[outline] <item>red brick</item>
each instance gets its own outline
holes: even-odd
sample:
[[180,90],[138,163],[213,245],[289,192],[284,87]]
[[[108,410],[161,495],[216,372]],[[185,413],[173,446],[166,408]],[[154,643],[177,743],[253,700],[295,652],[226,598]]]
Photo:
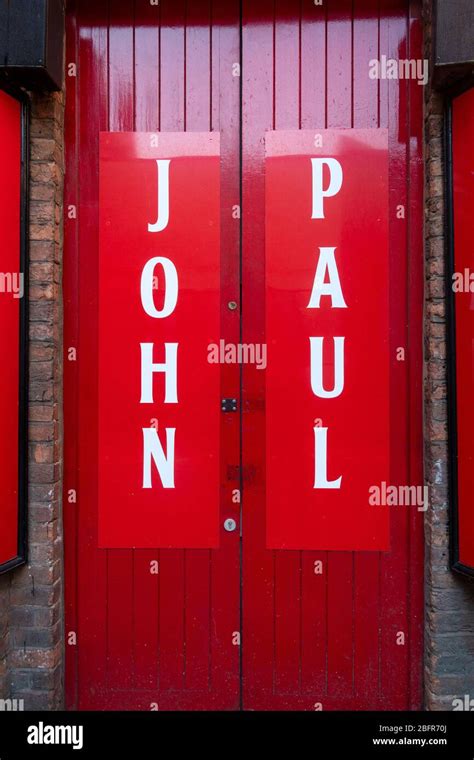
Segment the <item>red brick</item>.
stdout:
[[55,244],[51,241],[30,241],[29,252],[30,250],[30,261],[53,261],[55,254]]

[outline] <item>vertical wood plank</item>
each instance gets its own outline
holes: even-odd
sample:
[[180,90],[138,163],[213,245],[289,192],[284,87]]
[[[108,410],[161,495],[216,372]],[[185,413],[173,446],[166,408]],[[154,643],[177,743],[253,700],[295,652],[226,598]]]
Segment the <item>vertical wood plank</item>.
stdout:
[[[134,588],[135,584],[133,551],[126,549],[107,550],[107,675],[110,685],[116,688],[129,688],[133,685],[135,665],[133,661],[135,619]],[[109,117],[108,130],[116,132],[134,130],[134,49],[133,4],[125,0],[109,3],[109,22],[108,91]],[[126,414],[125,410],[117,410],[117,414]]]
[[[79,96],[79,152],[80,162],[78,208],[79,246],[78,284],[79,304],[78,375],[78,414],[79,424],[77,485],[78,535],[78,667],[79,709],[97,709],[96,692],[97,686],[106,684],[107,629],[105,617],[107,606],[107,562],[106,553],[97,549],[97,428],[96,415],[98,391],[97,382],[98,343],[97,338],[97,318],[98,182],[98,134],[101,129],[107,129],[107,32],[106,26],[98,27],[97,9],[82,0],[78,6],[78,52],[77,85]],[[87,161],[82,161],[82,157],[88,155]]]
[[[328,657],[328,694],[333,697],[346,698],[353,693],[353,659],[354,592],[353,577],[354,558],[351,552],[330,552],[328,556],[328,602],[327,615]],[[350,128],[352,124],[353,94],[352,89],[353,51],[352,39],[353,29],[352,0],[342,0],[336,4],[331,3],[328,9],[327,49],[327,94],[328,128]]]
[[[65,223],[63,263],[64,311],[64,417],[66,422],[64,435],[63,506],[63,528],[66,539],[64,549],[65,601],[65,663],[66,709],[77,709],[78,697],[78,644],[69,643],[69,635],[78,631],[78,598],[77,594],[78,574],[78,503],[70,501],[69,492],[75,490],[77,496],[78,452],[78,366],[77,361],[68,361],[68,351],[72,347],[77,349],[79,339],[78,264],[79,249],[78,242],[78,219],[70,220],[66,217]],[[65,141],[67,146],[64,197],[65,208],[75,205],[77,214],[79,186],[78,181],[78,148],[77,131],[79,111],[78,106],[77,77],[66,76]],[[66,27],[66,64],[78,62],[76,8],[74,3],[69,6]]]
[[[320,701],[324,708],[324,698],[327,692],[327,586],[328,552],[303,552],[302,569],[302,656],[301,669],[302,691],[313,696],[312,704]],[[301,128],[319,130],[326,127],[326,79],[327,75],[326,54],[327,11],[325,6],[315,6],[313,0],[302,0],[301,48]]]
[[[186,652],[186,666],[185,685],[187,689],[209,689],[209,668],[210,628],[209,611],[211,603],[210,594],[210,580],[212,552],[201,550],[186,551],[186,626],[185,630]],[[211,68],[210,63],[210,0],[195,0],[186,2],[185,52],[185,131],[210,131]]]
[[[150,700],[159,704],[158,690],[159,684],[159,607],[160,551],[137,550],[133,552],[133,652],[134,674],[133,685],[135,689],[148,689],[157,696]],[[159,130],[159,66],[160,14],[159,7],[135,1],[134,8],[134,47],[133,51],[134,69],[134,131],[147,131],[154,132]]]
[[[418,453],[423,451],[422,401],[423,395],[422,381],[423,363],[423,336],[417,328],[423,320],[423,190],[423,149],[422,145],[423,103],[424,88],[411,79],[409,95],[410,108],[409,129],[410,136],[408,162],[410,172],[409,199],[409,234],[408,285],[409,332],[408,339],[409,353],[408,382],[410,390],[409,407],[410,428],[409,433],[410,446],[409,475],[410,484],[421,485],[424,481],[422,460]],[[409,674],[409,697],[407,708],[411,710],[422,710],[423,623],[424,531],[424,512],[411,509],[408,526],[408,554],[410,558],[408,586],[409,599],[408,620]],[[422,58],[423,44],[423,32],[421,8],[418,2],[411,0],[409,10],[408,58]]]
[[[133,686],[137,689],[149,689],[155,692],[157,696],[153,701],[159,702],[158,696],[159,674],[159,646],[158,637],[160,578],[160,551],[142,551],[133,552],[133,577],[134,581],[133,594],[133,660],[135,668]],[[135,1],[134,14],[133,53],[134,67],[134,129],[138,132],[156,132],[160,127],[159,100],[160,12],[159,7]]]
[[[185,646],[186,611],[185,606],[187,597],[186,582],[186,551],[165,549],[160,552],[161,557],[160,565],[160,687],[162,691],[183,689],[185,681],[186,657]],[[184,77],[185,67],[185,0],[162,0],[161,7],[160,90],[161,97],[160,104],[161,123],[160,128],[164,131],[183,131],[185,127]]]
[[[354,690],[358,699],[368,701],[378,693],[379,677],[379,634],[380,590],[379,583],[380,553],[376,552],[355,553],[354,565]],[[379,0],[354,0],[353,51],[353,128],[377,128],[379,124],[379,81],[369,77],[369,61],[379,57]],[[360,366],[359,371],[363,372],[364,368]]]
[[[297,551],[274,552],[275,582],[275,678],[274,689],[284,693],[298,693],[301,685],[301,565],[302,553]],[[275,42],[274,59],[274,129],[298,129],[300,122],[300,8],[291,0],[276,0],[275,5],[274,38]]]
[[[264,307],[265,299],[264,271],[264,132],[273,128],[274,44],[273,33],[274,4],[272,0],[243,0],[242,58],[242,330],[244,343],[265,343]],[[243,499],[243,708],[253,708],[273,690],[274,676],[274,569],[272,553],[265,549],[265,457],[264,378],[249,365],[243,365],[242,465],[245,472],[251,473],[245,482]]]
[[[391,485],[408,485],[408,386],[407,363],[396,361],[397,347],[403,347],[408,354],[407,337],[407,219],[396,219],[396,208],[400,205],[406,206],[410,168],[407,159],[407,135],[406,122],[407,80],[381,80],[381,125],[389,128],[389,190],[390,291],[391,421]],[[402,709],[407,703],[408,679],[408,644],[397,644],[397,636],[402,633],[407,637],[408,566],[410,561],[407,551],[408,507],[391,507],[391,551],[381,555],[381,602],[380,691],[395,709]],[[407,51],[407,20],[406,5],[393,0],[389,0],[383,10],[380,33],[380,53],[390,58],[405,58]]]
[[[220,132],[221,153],[221,334],[224,341],[238,344],[240,337],[240,310],[230,311],[227,305],[230,301],[240,302],[240,219],[234,212],[240,203],[240,77],[235,76],[235,65],[240,63],[240,0],[232,0],[224,4],[215,0],[211,3],[211,41],[212,63],[211,112],[211,130]],[[227,709],[238,709],[240,705],[240,658],[242,646],[235,642],[235,634],[241,632],[240,611],[240,530],[233,533],[222,532],[220,548],[212,552],[210,588],[211,601],[210,614],[210,687],[227,694]],[[240,460],[240,415],[224,414],[221,419],[221,526],[228,517],[234,518],[239,526],[241,504],[233,498],[240,485],[237,466]],[[224,363],[221,368],[221,398],[240,398],[240,366]]]

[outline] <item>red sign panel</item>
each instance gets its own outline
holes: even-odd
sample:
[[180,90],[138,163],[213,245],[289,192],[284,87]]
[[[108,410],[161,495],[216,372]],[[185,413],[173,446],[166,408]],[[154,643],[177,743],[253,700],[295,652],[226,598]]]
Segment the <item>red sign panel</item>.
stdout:
[[99,547],[137,547],[208,548],[218,546],[220,385],[219,370],[207,361],[209,344],[218,344],[220,328],[220,189],[219,135],[210,133],[101,133],[100,155],[99,348]]
[[266,379],[267,501],[267,544],[268,548],[339,550],[389,550],[389,517],[387,507],[370,503],[371,490],[389,483],[389,385],[388,176],[387,131],[355,129],[266,133],[266,332],[268,348],[268,365]]
[[[25,334],[20,332],[20,324],[24,317],[26,296],[25,291],[22,230],[23,223],[21,211],[23,202],[22,173],[24,169],[24,160],[22,144],[22,115],[24,107],[22,101],[4,91],[0,91],[0,164],[2,168],[2,180],[0,187],[0,355],[1,375],[0,410],[1,427],[0,442],[0,463],[1,497],[0,520],[0,571],[8,569],[24,560],[24,539],[23,530],[25,493],[20,494],[21,487],[25,487],[26,446],[25,419],[26,380],[20,366],[25,364]],[[20,467],[19,454],[24,462]]]
[[[455,306],[455,325],[456,389],[457,457],[453,457],[452,465],[457,481],[457,512],[454,516],[454,559],[463,571],[474,572],[474,515],[473,504],[474,482],[474,451],[473,440],[474,408],[472,402],[472,392],[474,381],[474,263],[472,243],[472,202],[474,190],[474,160],[472,151],[474,123],[474,88],[453,99],[452,108],[453,214],[452,225],[454,237],[453,263],[453,287]],[[454,488],[451,497],[455,499]]]

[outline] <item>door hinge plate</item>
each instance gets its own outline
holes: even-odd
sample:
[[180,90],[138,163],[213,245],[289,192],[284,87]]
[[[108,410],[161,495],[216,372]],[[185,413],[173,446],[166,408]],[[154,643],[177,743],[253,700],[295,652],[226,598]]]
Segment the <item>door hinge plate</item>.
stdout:
[[224,412],[236,412],[238,408],[238,403],[236,398],[223,398],[221,401],[221,410]]

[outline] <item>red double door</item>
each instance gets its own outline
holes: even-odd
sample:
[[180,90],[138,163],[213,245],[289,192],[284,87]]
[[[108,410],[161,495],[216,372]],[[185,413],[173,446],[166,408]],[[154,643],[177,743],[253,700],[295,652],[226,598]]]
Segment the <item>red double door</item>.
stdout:
[[[220,132],[220,337],[230,343],[265,344],[265,134],[270,131],[359,129],[388,130],[388,281],[380,285],[387,290],[389,362],[389,430],[390,474],[395,483],[421,483],[421,317],[422,89],[417,81],[368,76],[371,59],[421,59],[420,3],[406,0],[325,0],[322,6],[310,0],[225,0],[159,0],[78,0],[68,3],[66,137],[67,159],[64,284],[65,314],[65,452],[64,491],[67,702],[70,709],[246,710],[419,709],[421,700],[423,548],[421,510],[401,506],[390,510],[390,550],[327,551],[323,548],[267,549],[266,375],[249,364],[222,364],[219,368],[222,399],[236,399],[236,412],[222,410],[219,421],[220,492],[218,548],[99,548],[98,370],[99,272],[99,132]],[[281,410],[282,434],[291,440],[291,405],[295,402],[289,387],[286,408]],[[347,424],[371,426],[371,409],[365,404]],[[372,373],[369,357],[361,354],[351,373]],[[117,356],[117,372],[127,372]],[[119,247],[116,257],[132,255]]]

